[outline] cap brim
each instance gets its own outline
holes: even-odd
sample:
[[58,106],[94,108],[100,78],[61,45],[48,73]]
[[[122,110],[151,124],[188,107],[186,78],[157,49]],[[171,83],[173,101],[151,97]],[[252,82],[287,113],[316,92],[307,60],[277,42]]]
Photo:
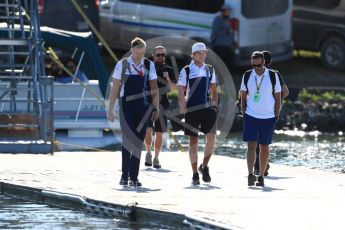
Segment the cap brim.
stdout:
[[204,51],[208,51],[210,49],[201,49],[203,50],[198,50],[193,52],[194,55],[195,52]]

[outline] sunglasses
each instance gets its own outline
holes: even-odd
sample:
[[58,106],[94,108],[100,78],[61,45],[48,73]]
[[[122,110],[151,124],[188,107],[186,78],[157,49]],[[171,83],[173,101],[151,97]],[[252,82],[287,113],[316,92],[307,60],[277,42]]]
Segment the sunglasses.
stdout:
[[166,54],[164,53],[159,53],[161,54],[157,54],[154,56],[159,57],[165,57]]
[[257,67],[258,68],[263,66],[263,63],[259,64],[255,65],[257,64],[252,64],[253,67]]

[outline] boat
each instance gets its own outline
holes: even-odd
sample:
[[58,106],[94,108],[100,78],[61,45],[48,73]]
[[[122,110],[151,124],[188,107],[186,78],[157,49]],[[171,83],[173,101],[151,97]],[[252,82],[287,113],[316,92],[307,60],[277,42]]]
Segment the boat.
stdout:
[[109,123],[106,116],[105,97],[109,74],[106,70],[96,42],[91,32],[72,32],[46,27],[41,27],[42,38],[45,42],[45,47],[54,47],[52,48],[66,51],[75,56],[76,60],[82,58],[80,67],[90,78],[89,82],[84,84],[77,83],[62,83],[54,82],[54,97],[55,101],[54,108],[54,125],[56,132],[56,138],[58,142],[58,148],[61,150],[73,150],[103,148],[108,146],[117,144],[121,141],[119,119],[117,119],[113,125]]
[[[54,82],[53,90],[54,98],[54,105],[53,118],[56,141],[56,146],[55,150],[63,150],[63,151],[92,149],[105,147],[118,144],[121,140],[119,133],[120,129],[118,118],[113,125],[107,121],[105,102],[104,97],[108,83],[109,74],[107,72],[95,40],[90,32],[73,32],[56,29],[48,27],[41,27],[41,34],[45,48],[50,47],[58,53],[62,50],[71,54],[73,53],[76,60],[82,58],[80,67],[91,80],[87,83],[62,83]],[[17,100],[27,98],[26,91],[18,91],[16,96]],[[9,109],[10,104],[2,102],[0,105],[0,112],[5,111]],[[10,81],[0,81],[0,88],[3,89],[10,87]],[[18,111],[25,110],[26,103],[22,103],[17,106]],[[17,87],[25,87],[26,82],[19,82]]]

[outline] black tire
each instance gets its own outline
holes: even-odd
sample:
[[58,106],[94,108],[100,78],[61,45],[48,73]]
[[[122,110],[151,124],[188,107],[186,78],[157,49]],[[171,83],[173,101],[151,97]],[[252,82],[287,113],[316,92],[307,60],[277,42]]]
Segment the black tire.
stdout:
[[331,38],[324,42],[324,43],[321,48],[321,56],[322,64],[329,69],[336,71],[340,71],[345,69],[345,43],[343,39],[339,38]]

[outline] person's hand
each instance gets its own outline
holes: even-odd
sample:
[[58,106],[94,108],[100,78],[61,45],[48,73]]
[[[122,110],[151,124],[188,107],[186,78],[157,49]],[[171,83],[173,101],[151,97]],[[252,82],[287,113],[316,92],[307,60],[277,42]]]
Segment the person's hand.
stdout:
[[280,114],[275,114],[275,122],[277,123],[279,119]]
[[115,120],[115,115],[113,111],[111,110],[109,110],[107,115],[108,121],[112,122],[112,124]]
[[155,109],[152,114],[151,116],[151,120],[154,121],[155,121],[159,118],[159,114],[160,114],[158,109]]
[[163,75],[164,79],[168,80],[169,76],[169,73],[167,72],[163,72]]
[[217,113],[218,111],[218,107],[213,105],[212,107],[211,105],[211,109]]

